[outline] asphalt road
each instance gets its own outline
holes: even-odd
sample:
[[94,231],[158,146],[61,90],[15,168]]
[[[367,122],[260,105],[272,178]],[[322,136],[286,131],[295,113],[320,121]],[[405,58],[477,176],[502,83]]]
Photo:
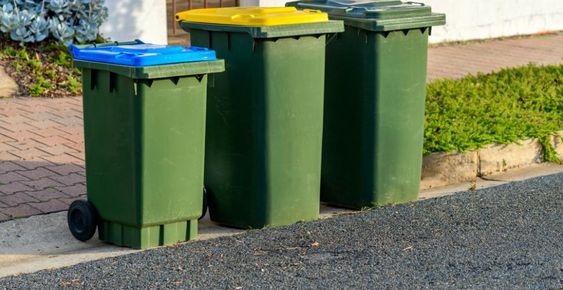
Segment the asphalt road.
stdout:
[[563,282],[563,173],[492,188],[398,206],[391,206],[325,220],[272,229],[250,231],[241,235],[188,243],[173,247],[161,248],[124,256],[85,263],[66,268],[0,279],[0,288],[49,288],[72,287],[120,289],[125,288],[300,288],[391,288],[410,289],[414,288],[451,289],[465,288],[544,289],[562,289]]

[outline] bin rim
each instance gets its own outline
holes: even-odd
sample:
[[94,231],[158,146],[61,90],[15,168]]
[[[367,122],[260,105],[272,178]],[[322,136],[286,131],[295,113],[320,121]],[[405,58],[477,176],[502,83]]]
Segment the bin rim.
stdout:
[[217,59],[219,60],[210,61],[190,62],[139,67],[120,65],[100,62],[77,60],[73,61],[74,66],[80,69],[89,69],[107,71],[133,79],[150,79],[167,78],[189,76],[199,75],[223,72],[225,69],[225,64],[223,59]]
[[296,7],[300,9],[317,9],[328,13],[330,19],[339,20],[343,20],[346,26],[351,26],[360,28],[371,31],[390,31],[423,28],[434,26],[444,25],[446,21],[445,14],[439,13],[433,13],[431,7],[423,3],[413,2],[403,2],[396,0],[377,1],[331,0],[300,0],[286,3],[286,6]]
[[344,22],[340,20],[331,20],[324,22],[286,25],[272,26],[262,26],[258,27],[246,26],[239,26],[215,24],[210,24],[180,21],[179,24],[185,31],[196,30],[212,31],[217,32],[247,33],[252,37],[256,39],[264,39],[302,36],[313,35],[320,35],[343,32],[344,30]]
[[251,27],[277,26],[282,25],[289,25],[310,23],[327,22],[328,18],[327,13],[317,10],[306,9],[298,10],[294,7],[226,7],[224,8],[208,8],[187,10],[177,13],[175,16],[176,21],[182,21],[206,24],[227,25]]
[[85,44],[79,45],[71,44],[69,48],[75,60],[99,62],[121,65],[138,67],[180,63],[187,62],[210,61],[216,60],[216,56],[215,51],[207,48],[194,46],[166,45],[146,43],[140,40],[123,42],[112,42],[96,44]]

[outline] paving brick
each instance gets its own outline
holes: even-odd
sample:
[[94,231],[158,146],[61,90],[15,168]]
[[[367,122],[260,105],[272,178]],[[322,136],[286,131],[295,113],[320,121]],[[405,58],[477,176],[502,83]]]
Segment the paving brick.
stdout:
[[48,146],[45,145],[37,147],[38,150],[42,151],[51,155],[58,155],[66,153],[77,153],[77,151],[68,147],[62,145]]
[[56,175],[56,173],[45,168],[40,167],[33,170],[24,171],[18,172],[22,175],[32,180],[37,180],[45,177],[49,177],[55,175]]
[[55,121],[60,118],[62,117],[50,111],[37,111],[27,115],[28,118],[32,120],[39,121],[44,121],[46,120]]
[[0,195],[8,195],[13,194],[17,192],[29,191],[33,189],[19,182],[12,182],[12,183],[0,185]]
[[19,170],[25,170],[26,168],[21,166],[16,163],[18,161],[8,161],[0,160],[0,174],[5,174],[3,173]]
[[[71,143],[73,142],[65,143],[62,145],[65,146],[74,150],[78,152],[82,152],[83,155],[85,150],[85,146],[83,140],[84,140],[82,136],[80,136],[80,140],[76,139],[77,143]],[[77,134],[76,136],[78,136]]]
[[2,122],[6,124],[12,124],[14,125],[26,122],[31,121],[30,119],[23,116],[20,111],[20,114],[15,114],[12,116],[5,117],[1,119]]
[[4,130],[5,131],[9,134],[12,134],[12,132],[6,130],[0,129],[0,142],[16,141],[16,139],[15,139],[3,134]]
[[81,175],[73,173],[65,176],[51,176],[50,178],[60,183],[68,186],[77,184],[81,183],[85,183],[85,177]]
[[62,192],[71,197],[77,197],[84,196],[86,193],[86,186],[83,184],[76,184],[76,185],[61,187],[54,188]]
[[27,131],[13,132],[6,130],[0,130],[0,134],[4,135],[6,137],[10,138],[9,142],[10,141],[23,141],[37,137],[38,137],[38,135],[31,132],[32,131]]
[[37,129],[36,128],[24,122],[20,122],[22,123],[18,123],[4,124],[0,125],[2,128],[12,132],[17,132],[31,130]]
[[30,180],[26,177],[19,174],[15,172],[6,172],[8,173],[0,174],[0,185],[4,184],[8,184],[12,182],[21,181],[26,181]]
[[65,203],[55,199],[47,201],[38,203],[29,203],[30,206],[36,209],[37,209],[43,213],[49,213],[61,211],[69,209],[68,208],[68,207]]
[[0,195],[0,202],[4,203],[10,207],[16,206],[20,204],[23,204],[31,202],[38,202],[38,200],[37,200],[26,193],[24,192],[18,192],[13,194],[5,195]]
[[[58,128],[51,127],[50,128],[42,129],[28,130],[31,132],[42,137],[49,137],[66,135],[67,134],[62,131],[57,129]],[[54,145],[52,144],[45,144],[48,145]],[[42,141],[38,140],[36,140],[40,142]]]
[[41,151],[35,148],[28,148],[30,149],[21,150],[17,150],[9,151],[10,153],[19,157],[24,160],[32,160],[45,156],[49,156],[50,154],[43,151]]
[[61,124],[53,121],[54,120],[48,119],[44,120],[30,121],[25,123],[33,127],[29,129],[42,129],[53,128],[57,128],[61,126]]
[[73,135],[83,135],[84,131],[84,128],[82,124],[78,124],[80,125],[76,125],[62,126],[60,128],[56,128],[68,134]]
[[50,162],[49,161],[37,158],[34,158],[30,160],[23,160],[11,161],[14,163],[20,166],[25,168],[25,170],[32,170],[36,169],[40,167],[51,166],[54,164]]
[[61,154],[59,155],[41,157],[44,159],[53,163],[58,164],[73,164],[80,165],[84,164],[84,161],[77,158],[68,154]]
[[6,142],[4,143],[12,147],[13,148],[9,150],[13,150],[14,148],[19,150],[23,150],[40,147],[45,145],[36,141],[32,139],[28,139],[23,141],[18,141]]
[[18,149],[14,147],[9,144],[13,142],[6,141],[8,142],[0,142],[0,151],[7,151],[16,149]]
[[85,156],[83,152],[68,152],[67,154],[72,156],[75,157],[83,162],[85,161]]
[[[28,112],[25,107],[26,106],[20,106],[16,104],[8,104],[6,107],[5,105],[1,111],[0,109],[0,115],[5,118],[5,117],[9,117],[20,116],[27,117]],[[1,123],[7,123],[3,121],[2,121]]]
[[63,144],[71,142],[76,142],[75,139],[74,135],[70,135],[61,131],[59,135],[47,137],[37,137],[32,139],[44,145],[49,146],[54,146]]
[[84,194],[84,196],[76,197],[70,197],[62,198],[58,198],[58,200],[64,203],[68,206],[70,206],[70,204],[76,200],[83,199],[87,198],[85,196]]
[[11,218],[15,218],[26,217],[39,214],[41,213],[39,210],[32,207],[27,204],[20,204],[20,205],[12,207],[2,209],[1,213],[10,217]]
[[0,151],[0,160],[4,161],[17,160],[21,160],[23,159],[19,157],[6,151]]
[[[71,117],[57,119],[56,122],[62,125],[69,126],[83,125],[83,121],[80,117],[76,116],[72,115],[74,116],[69,116]],[[76,114],[78,111],[73,112]]]
[[48,169],[57,173],[61,175],[68,175],[72,173],[82,173],[85,171],[84,167],[72,164],[62,164],[64,165],[49,166]]
[[69,197],[62,192],[53,188],[46,188],[46,189],[34,191],[26,192],[26,194],[32,197],[37,200],[42,201],[48,201],[54,199],[68,198]]
[[[49,188],[54,188],[65,184],[63,184],[52,179],[46,177],[37,180],[29,181],[24,181],[20,182],[34,189],[35,190],[41,190]],[[54,177],[55,176],[57,175],[56,173],[52,173]]]

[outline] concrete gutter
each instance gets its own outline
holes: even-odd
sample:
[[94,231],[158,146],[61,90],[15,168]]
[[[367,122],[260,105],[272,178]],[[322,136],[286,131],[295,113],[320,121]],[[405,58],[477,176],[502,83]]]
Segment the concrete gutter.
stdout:
[[[542,162],[541,149],[537,140],[529,139],[516,144],[488,146],[477,151],[457,154],[446,154],[442,153],[432,154],[424,159],[422,186],[419,200],[444,196],[458,192],[495,186],[514,181],[563,172],[563,165]],[[66,211],[52,214],[34,216],[27,218],[12,220],[0,223],[0,277],[34,272],[41,270],[58,268],[95,260],[138,252],[127,248],[123,248],[104,243],[95,238],[86,243],[75,240],[67,229]],[[245,231],[220,226],[211,222],[207,216],[199,224],[199,237],[195,240],[204,240],[243,233]],[[321,205],[321,218],[329,218],[344,214],[354,214],[354,211]],[[563,160],[563,145],[560,139],[554,138],[554,146]],[[563,136],[562,130],[559,135]]]
[[[81,242],[73,238],[67,226],[66,212],[61,212],[7,221],[0,224],[0,277],[4,277],[14,275],[64,267],[84,262],[123,255],[141,251],[107,244],[97,239],[97,234],[89,242]],[[237,229],[220,226],[214,223],[206,216],[199,224],[199,234],[196,240],[204,240],[244,233],[244,230]],[[327,218],[342,214],[349,214],[355,212],[351,210],[322,206],[321,211],[321,218]]]
[[[84,262],[133,253],[140,251],[106,244],[95,238],[85,243],[78,241],[72,237],[67,227],[66,212],[60,212],[51,214],[34,216],[27,218],[8,221],[0,224],[0,277],[35,272],[41,270],[65,267]],[[563,172],[563,165],[544,163],[516,169],[496,175],[492,178],[477,178],[472,181],[444,187],[425,190],[420,193],[419,200],[441,197],[470,189],[480,189],[495,186],[514,181]],[[211,222],[207,217],[199,222],[199,237],[195,240],[204,240],[243,233],[245,231],[220,226]],[[329,218],[345,214],[356,214],[356,211],[330,207],[321,205],[321,218]]]
[[[479,177],[484,177],[497,174],[518,168],[523,168],[544,162],[542,146],[537,139],[527,139],[515,144],[499,145],[490,145],[478,150],[462,153],[433,153],[424,157],[423,162],[421,186],[421,190],[451,185],[475,180]],[[563,131],[559,131],[556,136],[553,136],[551,142],[561,160],[563,160]]]

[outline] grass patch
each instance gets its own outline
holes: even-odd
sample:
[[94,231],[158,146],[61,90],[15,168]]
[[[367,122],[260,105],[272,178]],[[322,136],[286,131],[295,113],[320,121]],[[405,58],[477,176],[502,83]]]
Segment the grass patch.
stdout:
[[476,149],[488,144],[504,144],[513,143],[526,138],[538,138],[544,147],[544,157],[550,161],[558,161],[548,138],[563,127],[563,65],[537,66],[533,64],[521,67],[506,69],[486,75],[468,76],[459,80],[438,80],[428,85],[427,91],[424,153],[439,152],[466,151]]
[[82,89],[80,80],[81,78],[80,71],[72,66],[72,57],[67,47],[56,42],[52,41],[45,41],[40,43],[21,46],[17,43],[6,39],[0,39],[0,63],[5,66],[7,73],[15,80],[19,87],[18,96],[47,97],[63,97],[80,95]]

